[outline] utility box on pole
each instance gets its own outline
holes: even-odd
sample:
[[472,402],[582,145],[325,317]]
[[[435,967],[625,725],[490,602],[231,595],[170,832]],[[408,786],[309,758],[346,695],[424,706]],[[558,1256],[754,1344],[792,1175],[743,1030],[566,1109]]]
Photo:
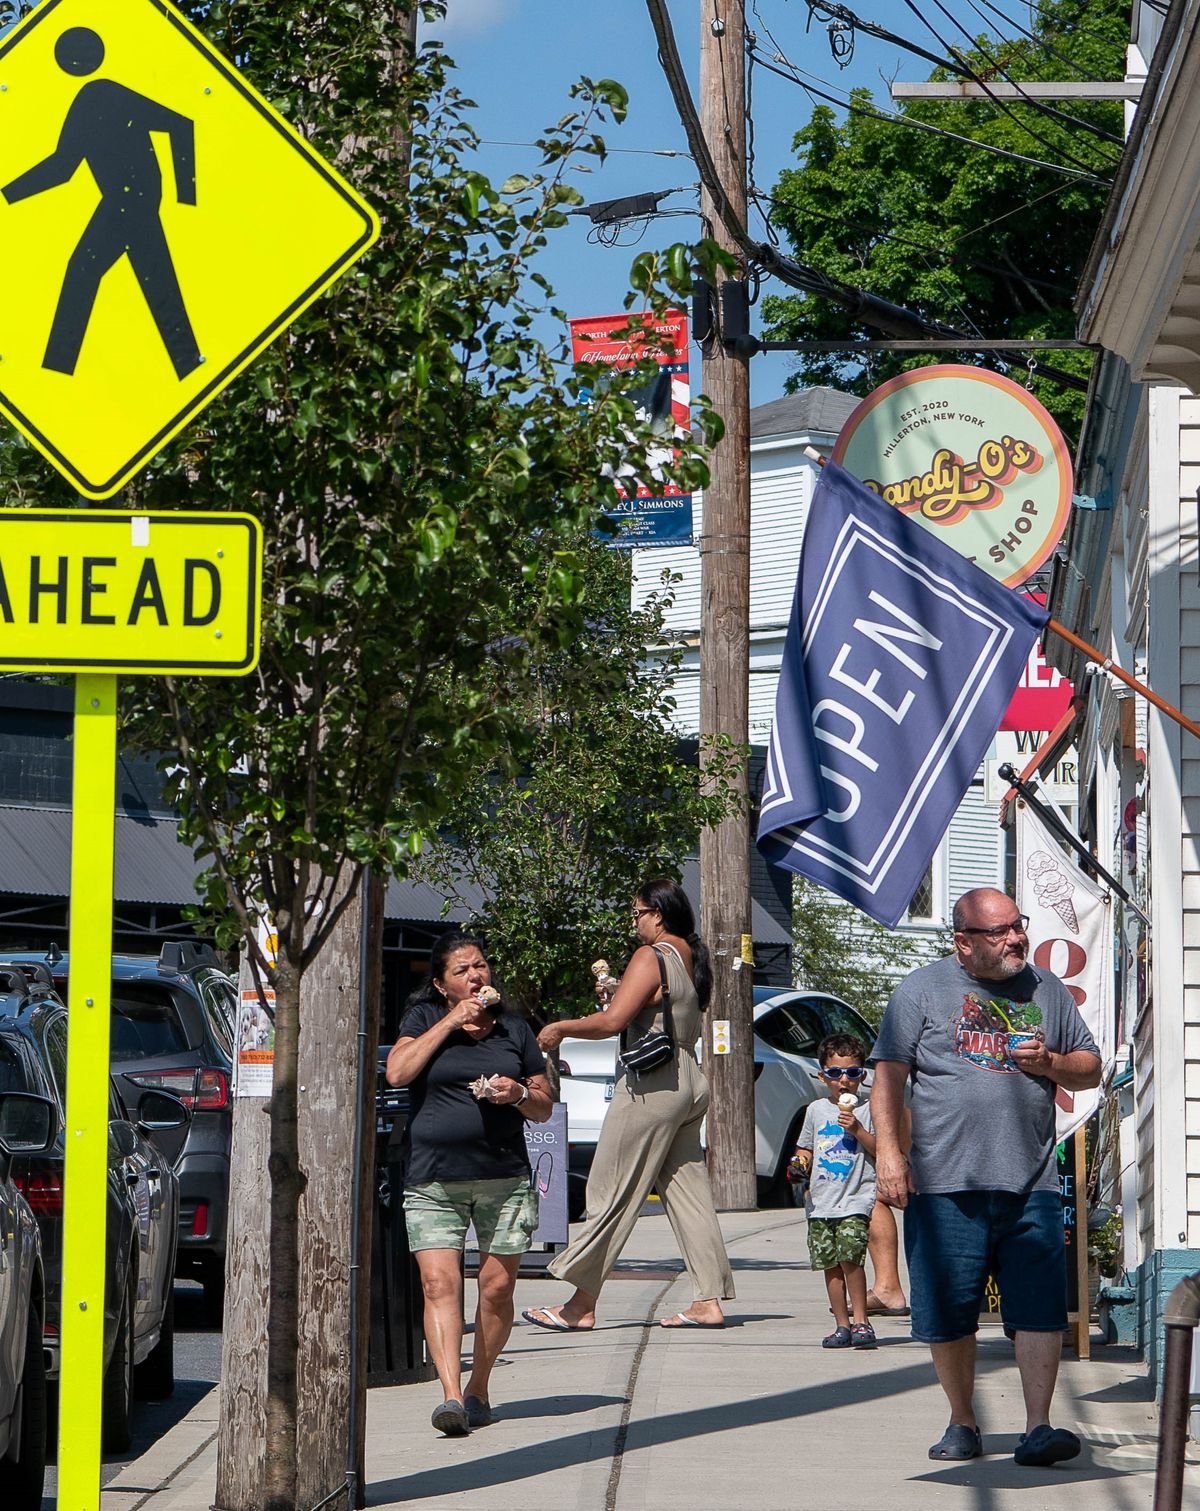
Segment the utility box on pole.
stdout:
[[[749,813],[746,808],[700,834],[701,931],[713,955],[713,993],[705,1025],[704,1066],[713,1090],[707,1125],[710,1173],[718,1208],[738,1210],[752,1209],[757,1201],[754,1151],[750,857]],[[725,424],[725,434],[710,456],[711,481],[704,491],[701,535],[700,733],[702,741],[722,734],[741,746],[748,743],[750,540],[749,358],[726,342],[723,329],[704,348],[704,388]],[[704,134],[724,192],[737,219],[744,226],[747,210],[744,21],[741,6],[731,0],[705,0],[701,7],[700,112]],[[738,249],[707,191],[701,201],[714,238],[736,257]],[[714,1024],[728,1025],[719,1054],[714,1052]],[[737,305],[722,298],[717,283],[719,312]]]

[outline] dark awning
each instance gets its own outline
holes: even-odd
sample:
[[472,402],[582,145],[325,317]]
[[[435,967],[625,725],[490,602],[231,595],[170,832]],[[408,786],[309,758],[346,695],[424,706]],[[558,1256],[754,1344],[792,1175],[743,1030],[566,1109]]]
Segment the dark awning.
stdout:
[[[180,907],[197,901],[194,880],[203,868],[179,837],[177,820],[117,814],[115,818],[115,898],[118,902]],[[62,809],[0,805],[0,893],[65,899],[69,893],[71,813]],[[462,885],[465,902],[457,900],[445,911],[446,893],[424,882],[392,880],[387,889],[385,911],[386,920],[433,924],[466,922],[472,911],[483,905],[483,893],[471,884]],[[756,945],[790,945],[790,936],[759,902],[752,902],[752,929]],[[699,903],[699,867],[695,859],[684,864],[683,885],[697,911]]]

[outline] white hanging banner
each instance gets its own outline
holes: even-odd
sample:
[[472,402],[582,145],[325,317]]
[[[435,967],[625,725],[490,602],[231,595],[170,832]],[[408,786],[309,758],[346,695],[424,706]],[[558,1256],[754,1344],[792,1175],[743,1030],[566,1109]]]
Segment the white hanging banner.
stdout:
[[[1065,983],[1098,1047],[1106,1072],[1114,1060],[1113,975],[1111,892],[1085,874],[1027,802],[1019,801],[1016,808],[1017,906],[1029,919],[1030,957],[1034,964],[1057,975]],[[1099,1106],[1100,1088],[1073,1092],[1057,1088],[1057,1138],[1063,1141],[1086,1122]]]

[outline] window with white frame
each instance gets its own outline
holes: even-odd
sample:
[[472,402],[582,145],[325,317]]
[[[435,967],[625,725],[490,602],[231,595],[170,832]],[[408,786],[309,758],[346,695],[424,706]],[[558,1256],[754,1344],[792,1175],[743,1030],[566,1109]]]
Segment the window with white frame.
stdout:
[[946,841],[942,840],[926,868],[915,890],[904,919],[907,923],[925,925],[942,925],[946,920]]

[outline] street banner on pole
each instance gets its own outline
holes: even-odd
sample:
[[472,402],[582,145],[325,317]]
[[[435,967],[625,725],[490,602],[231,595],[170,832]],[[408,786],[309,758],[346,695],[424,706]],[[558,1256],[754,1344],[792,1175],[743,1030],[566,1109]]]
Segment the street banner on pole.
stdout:
[[[637,405],[640,418],[651,420],[664,439],[656,464],[663,467],[672,460],[674,439],[690,430],[690,401],[687,315],[675,309],[658,318],[646,316],[643,331],[630,331],[631,314],[625,314],[571,320],[573,362],[594,365],[610,374],[625,371],[652,356],[658,364],[658,372],[646,385],[626,390]],[[655,487],[638,486],[632,493],[626,492],[617,476],[618,499],[605,513],[620,529],[609,544],[624,549],[690,545],[693,538],[692,497],[666,481]]]
[[[1029,803],[1018,799],[1015,818],[1017,866],[1016,895],[1018,909],[1029,916],[1030,957],[1035,965],[1053,972],[1065,983],[1100,1051],[1106,1071],[1115,1055],[1113,948],[1111,894],[1103,884],[1088,877],[1064,849]],[[1097,1110],[1101,1094],[1099,1088],[1073,1092],[1057,1088],[1057,1139],[1065,1140]]]
[[760,814],[758,845],[768,859],[825,886],[890,928],[901,918],[938,842],[982,760],[1047,616],[1044,608],[1000,585],[940,540],[920,530],[836,464],[823,469],[805,530],[795,599],[786,638]]

